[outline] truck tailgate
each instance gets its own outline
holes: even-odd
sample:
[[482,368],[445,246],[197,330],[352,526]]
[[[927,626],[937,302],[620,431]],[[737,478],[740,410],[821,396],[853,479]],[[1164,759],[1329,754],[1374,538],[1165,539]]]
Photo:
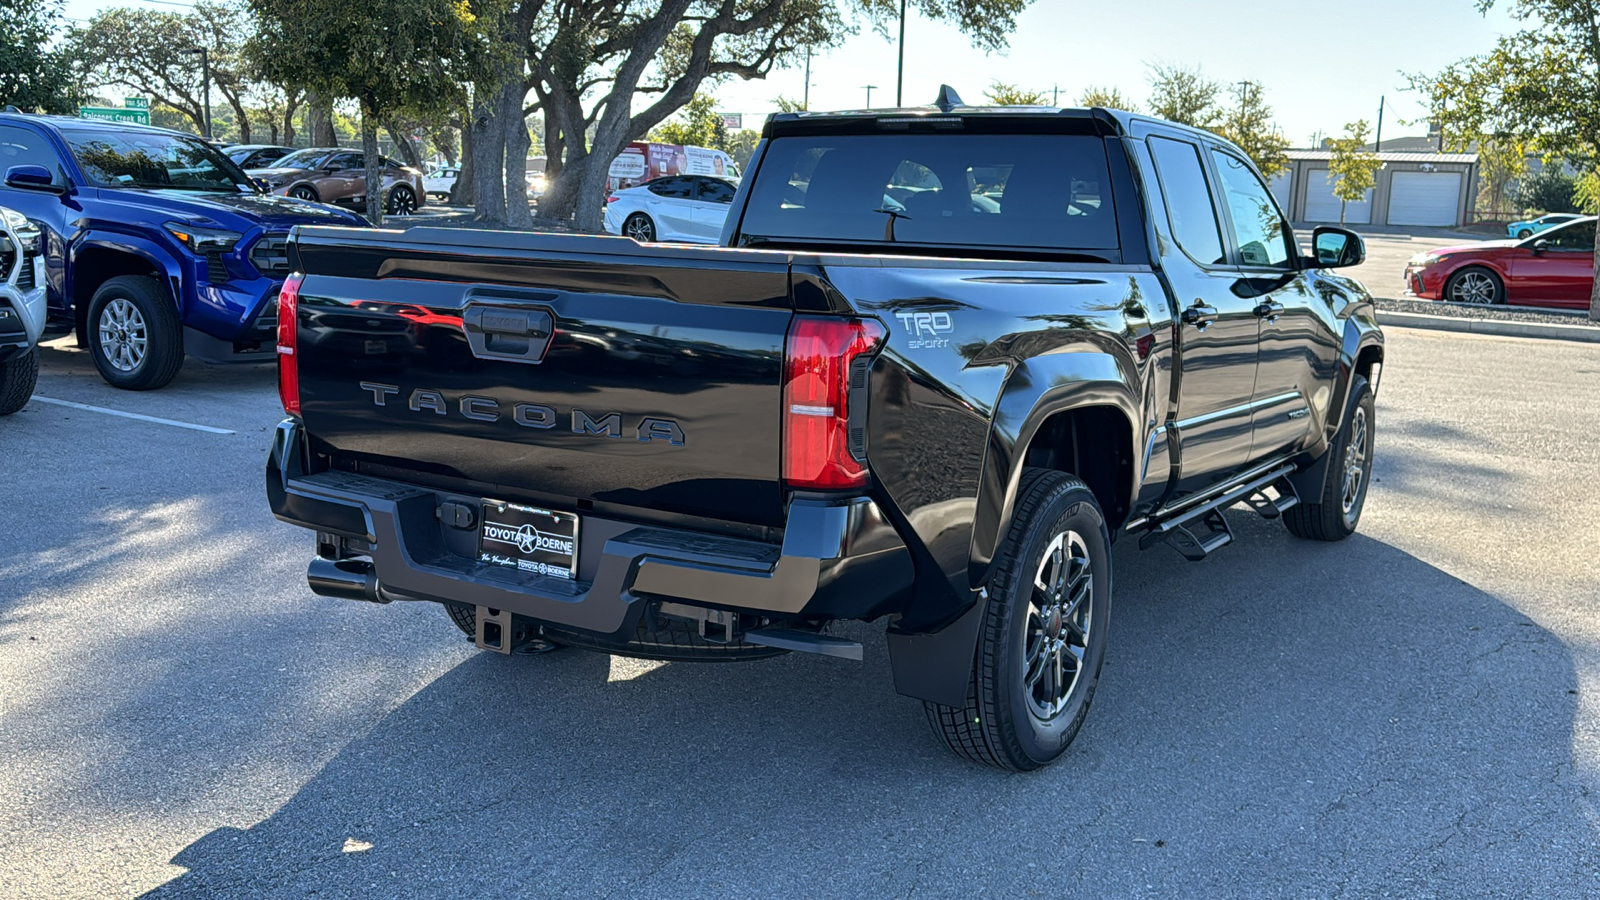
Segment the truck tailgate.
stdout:
[[296,232],[292,260],[306,276],[298,301],[297,350],[303,419],[309,431],[341,462],[380,470],[388,466],[457,480],[456,490],[478,489],[488,498],[536,500],[559,508],[582,509],[596,503],[680,513],[759,525],[782,525],[780,424],[783,348],[792,313],[788,259],[783,253],[640,246],[627,239],[418,229],[404,233],[314,227]]

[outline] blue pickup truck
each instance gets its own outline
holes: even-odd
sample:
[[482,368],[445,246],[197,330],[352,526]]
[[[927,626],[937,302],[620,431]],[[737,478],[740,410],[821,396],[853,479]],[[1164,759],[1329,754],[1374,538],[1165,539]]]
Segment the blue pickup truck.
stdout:
[[266,195],[217,149],[192,135],[156,128],[9,112],[0,113],[0,205],[22,213],[42,231],[48,299],[48,334],[77,333],[79,345],[89,350],[102,377],[113,386],[133,390],[158,389],[173,380],[188,354],[210,362],[266,361],[275,358],[276,296],[290,268],[285,246],[290,229],[299,224],[365,225],[360,215],[315,203]]

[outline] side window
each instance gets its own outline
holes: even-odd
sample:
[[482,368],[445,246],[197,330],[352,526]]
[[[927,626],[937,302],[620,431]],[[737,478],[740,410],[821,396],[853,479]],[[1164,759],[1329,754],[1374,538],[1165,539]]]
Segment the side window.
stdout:
[[332,156],[325,164],[326,169],[337,171],[364,168],[364,163],[362,155],[351,153],[343,153]]
[[669,177],[652,182],[647,186],[651,192],[663,197],[678,199],[690,199],[693,195],[693,183],[691,179],[680,177]]
[[725,204],[731,203],[735,192],[733,185],[718,179],[704,178],[699,180],[699,186],[698,201]]
[[44,136],[30,130],[11,126],[0,126],[0,177],[9,167],[25,165],[42,166],[59,180],[60,158]]
[[1198,147],[1190,143],[1151,136],[1147,142],[1156,163],[1162,190],[1175,237],[1178,243],[1191,258],[1206,265],[1226,264],[1221,234],[1202,165]]
[[1233,155],[1213,150],[1212,156],[1220,176],[1231,217],[1232,225],[1242,264],[1246,266],[1294,269],[1288,231],[1281,215],[1268,190],[1244,162]]
[[[1566,251],[1590,251],[1594,249],[1596,226],[1594,221],[1571,224],[1546,233],[1543,237],[1551,249]],[[1536,236],[1535,241],[1539,240],[1541,236]]]

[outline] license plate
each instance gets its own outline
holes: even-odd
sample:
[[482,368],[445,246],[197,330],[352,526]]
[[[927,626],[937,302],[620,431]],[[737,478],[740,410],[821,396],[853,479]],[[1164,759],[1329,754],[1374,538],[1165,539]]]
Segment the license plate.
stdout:
[[483,501],[479,541],[480,562],[510,567],[531,573],[573,579],[577,569],[578,516],[506,502],[487,499]]
[[379,354],[385,354],[388,350],[388,344],[386,340],[380,339],[365,339],[365,353],[370,355]]

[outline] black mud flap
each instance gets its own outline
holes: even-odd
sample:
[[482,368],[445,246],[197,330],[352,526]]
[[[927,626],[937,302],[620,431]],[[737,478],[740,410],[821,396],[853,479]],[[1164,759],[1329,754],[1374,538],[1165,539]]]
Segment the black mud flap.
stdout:
[[968,611],[939,631],[926,634],[904,634],[895,632],[892,625],[888,633],[888,646],[896,691],[902,695],[947,706],[960,707],[965,705],[974,663],[977,640],[989,599],[984,591]]

